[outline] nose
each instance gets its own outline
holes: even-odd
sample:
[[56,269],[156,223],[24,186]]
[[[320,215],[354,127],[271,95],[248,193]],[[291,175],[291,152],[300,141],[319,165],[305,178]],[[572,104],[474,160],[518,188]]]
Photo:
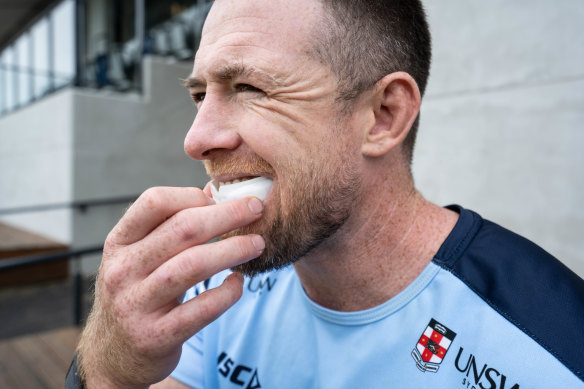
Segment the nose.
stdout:
[[235,118],[230,109],[229,104],[222,102],[220,98],[207,93],[205,99],[201,105],[197,114],[186,136],[184,143],[184,149],[187,155],[195,159],[200,160],[211,159],[216,151],[235,150],[242,142],[237,130]]

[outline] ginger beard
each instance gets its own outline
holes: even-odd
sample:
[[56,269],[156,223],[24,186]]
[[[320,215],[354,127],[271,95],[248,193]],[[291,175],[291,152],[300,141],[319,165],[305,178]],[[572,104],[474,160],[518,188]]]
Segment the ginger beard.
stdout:
[[[250,276],[287,266],[300,259],[337,231],[349,217],[355,203],[360,186],[359,176],[350,163],[341,159],[337,153],[337,159],[323,157],[319,162],[312,160],[288,164],[286,176],[280,175],[272,188],[270,207],[275,209],[266,209],[264,217],[257,222],[222,235],[221,240],[232,236],[248,234],[258,234],[263,236],[266,245],[262,254],[257,258],[232,268],[232,270]],[[263,159],[255,155],[244,160],[226,156],[205,161],[205,167],[210,175],[222,173],[243,173],[253,175],[262,175],[273,173],[274,169]]]

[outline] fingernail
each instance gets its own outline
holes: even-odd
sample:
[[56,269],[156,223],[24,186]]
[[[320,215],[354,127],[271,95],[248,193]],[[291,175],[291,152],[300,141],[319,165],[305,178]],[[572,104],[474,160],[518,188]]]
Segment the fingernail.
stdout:
[[263,210],[263,204],[260,200],[255,197],[251,197],[248,202],[248,205],[253,214],[260,214]]
[[265,242],[263,238],[259,235],[253,235],[251,239],[254,246],[257,251],[262,251],[265,247]]

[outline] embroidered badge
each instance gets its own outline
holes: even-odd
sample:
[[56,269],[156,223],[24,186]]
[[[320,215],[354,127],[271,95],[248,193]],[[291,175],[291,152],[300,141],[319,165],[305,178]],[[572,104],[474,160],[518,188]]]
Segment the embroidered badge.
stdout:
[[439,367],[456,335],[457,334],[432,318],[427,327],[420,338],[415,348],[413,349],[411,354],[415,361],[418,368],[424,372],[429,371],[434,373],[438,371]]

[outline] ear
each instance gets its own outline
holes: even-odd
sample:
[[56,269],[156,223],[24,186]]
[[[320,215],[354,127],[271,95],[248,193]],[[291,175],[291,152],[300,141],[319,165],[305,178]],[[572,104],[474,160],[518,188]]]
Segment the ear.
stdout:
[[366,129],[361,150],[362,154],[369,157],[376,157],[383,156],[403,142],[406,137],[418,114],[421,102],[420,92],[416,82],[410,75],[404,72],[397,72],[388,75],[378,81],[374,87],[374,93],[372,97],[374,121],[372,126]]

